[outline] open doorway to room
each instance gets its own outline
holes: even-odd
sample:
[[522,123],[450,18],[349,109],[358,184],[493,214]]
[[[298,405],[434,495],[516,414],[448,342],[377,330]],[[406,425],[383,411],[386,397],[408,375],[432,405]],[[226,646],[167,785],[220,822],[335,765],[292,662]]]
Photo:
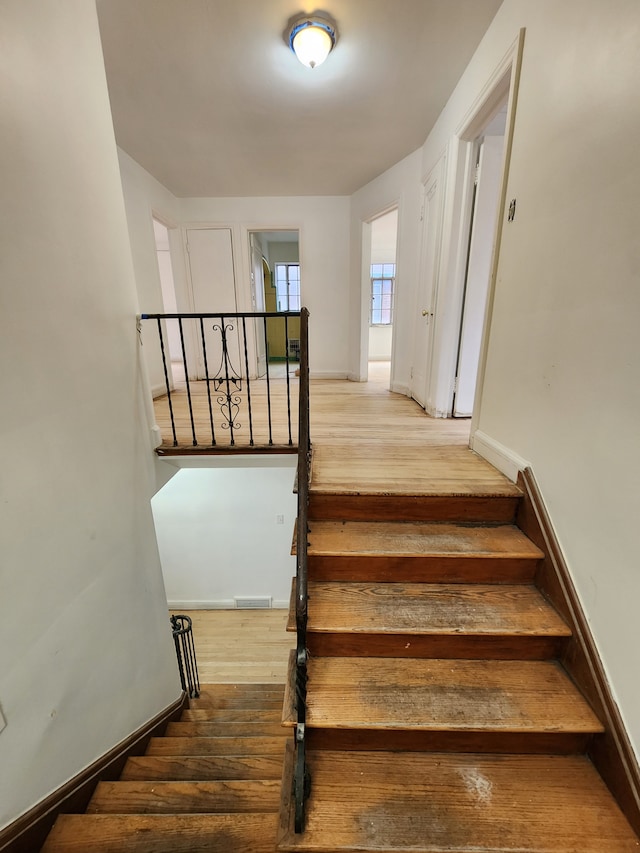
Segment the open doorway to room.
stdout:
[[370,256],[368,266],[368,292],[369,298],[367,352],[367,374],[371,379],[374,375],[377,381],[384,381],[388,388],[390,383],[393,342],[394,302],[395,297],[398,209],[393,208],[369,222],[370,232]]
[[[299,242],[299,232],[295,230],[255,230],[249,232],[249,244],[251,256],[251,285],[252,307],[254,311],[276,312],[299,311],[301,307],[301,272]],[[259,377],[265,376],[268,367],[270,377],[285,376],[287,371],[292,375],[299,367],[300,337],[300,326],[298,318],[288,318],[286,323],[275,319],[266,321],[266,335],[262,326],[257,352]]]
[[[163,314],[177,313],[177,301],[170,248],[169,229],[164,223],[154,217],[153,224],[155,242],[163,305]],[[178,324],[176,320],[165,320],[165,332],[171,369],[170,382],[176,383],[184,379],[183,357]]]

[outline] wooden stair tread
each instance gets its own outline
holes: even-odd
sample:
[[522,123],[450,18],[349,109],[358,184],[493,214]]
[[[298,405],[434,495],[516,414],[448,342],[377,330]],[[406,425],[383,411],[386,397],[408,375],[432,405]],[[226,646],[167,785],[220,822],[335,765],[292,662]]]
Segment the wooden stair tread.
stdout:
[[193,737],[189,738],[179,737],[158,737],[150,739],[147,749],[146,754],[150,756],[171,755],[263,755],[283,754],[283,737]]
[[123,781],[155,781],[169,780],[182,781],[232,780],[255,779],[259,780],[272,779],[279,779],[282,771],[282,757],[279,753],[272,755],[238,755],[224,756],[214,755],[176,756],[135,756],[128,758],[120,778]]
[[86,810],[88,814],[102,813],[121,814],[204,813],[273,812],[278,810],[280,798],[280,781],[276,779],[264,780],[184,781],[120,781],[99,783]]
[[[308,631],[321,633],[336,632],[355,633],[448,634],[532,635],[571,636],[571,630],[535,587],[526,585],[379,583],[320,582],[310,581]],[[287,631],[295,631],[295,607],[289,614]]]
[[442,523],[384,522],[313,520],[310,525],[308,556],[341,556],[346,555],[420,557],[429,555],[441,558],[465,556],[471,557],[514,558],[538,560],[543,557],[542,551],[515,526],[508,524],[490,526]]
[[168,724],[164,736],[173,737],[225,737],[273,737],[282,736],[283,732],[280,722],[235,722],[182,721]]
[[253,708],[237,709],[203,708],[192,707],[183,711],[181,721],[228,723],[251,722],[267,722],[280,721],[281,715],[282,698],[276,707],[268,709]]
[[229,853],[236,850],[245,853],[273,853],[278,817],[274,814],[256,814],[149,815],[60,815],[43,848],[41,853],[85,853],[89,850],[99,853]]
[[429,455],[417,453],[415,447],[406,447],[396,442],[370,444],[362,443],[340,446],[314,445],[314,462],[309,492],[327,494],[436,495],[449,496],[470,495],[519,497],[523,494],[518,487],[477,454],[465,447],[444,446],[439,448],[430,448]]
[[[637,853],[640,843],[590,762],[583,756],[510,756],[409,753],[365,753],[314,751],[307,753],[312,781],[311,795],[306,807],[306,829],[302,835],[293,835],[290,790],[284,785],[278,851],[349,851],[387,853],[416,850],[425,853],[600,853]],[[286,777],[291,774],[292,749],[288,748]]]
[[[307,728],[391,731],[395,729],[431,732],[443,731],[524,733],[528,732],[569,733],[599,733],[604,728],[582,696],[557,664],[543,661],[521,661],[449,660],[327,657],[310,659],[308,666]],[[293,694],[289,692],[289,705],[285,708],[286,724],[294,725]]]
[[200,698],[238,697],[247,698],[264,697],[273,698],[272,693],[277,697],[282,695],[284,688],[284,684],[280,683],[226,682],[220,682],[216,683],[211,682],[201,685]]

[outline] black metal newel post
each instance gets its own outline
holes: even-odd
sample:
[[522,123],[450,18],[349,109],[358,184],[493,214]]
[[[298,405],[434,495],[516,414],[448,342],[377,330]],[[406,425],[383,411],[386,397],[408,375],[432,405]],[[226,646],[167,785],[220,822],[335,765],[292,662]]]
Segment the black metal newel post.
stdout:
[[200,688],[193,635],[191,618],[185,615],[172,615],[170,619],[182,689],[187,692],[190,698],[198,698]]

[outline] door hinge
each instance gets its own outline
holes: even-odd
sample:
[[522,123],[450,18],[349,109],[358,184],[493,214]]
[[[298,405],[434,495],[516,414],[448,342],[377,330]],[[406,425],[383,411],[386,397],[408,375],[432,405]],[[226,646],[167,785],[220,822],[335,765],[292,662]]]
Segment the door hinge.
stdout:
[[458,392],[459,377],[456,376],[454,380],[453,391],[454,394]]
[[480,162],[477,162],[475,168],[474,185],[477,186],[479,181]]

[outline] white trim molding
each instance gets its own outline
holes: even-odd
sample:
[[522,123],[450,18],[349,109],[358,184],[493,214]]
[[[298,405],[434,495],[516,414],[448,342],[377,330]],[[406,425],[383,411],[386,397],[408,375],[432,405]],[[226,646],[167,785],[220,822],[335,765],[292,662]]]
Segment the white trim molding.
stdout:
[[471,439],[470,445],[473,450],[488,461],[515,483],[518,473],[531,466],[530,463],[514,452],[480,430],[476,430]]

